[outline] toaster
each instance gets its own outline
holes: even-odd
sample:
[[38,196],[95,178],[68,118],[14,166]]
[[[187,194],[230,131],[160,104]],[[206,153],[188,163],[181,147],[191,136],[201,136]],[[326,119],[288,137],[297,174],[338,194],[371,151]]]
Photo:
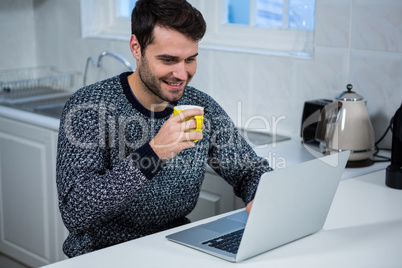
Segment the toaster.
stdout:
[[301,124],[301,128],[300,135],[304,143],[319,143],[315,139],[316,132],[322,109],[327,105],[332,103],[334,100],[324,99],[318,99],[314,100],[305,101],[304,105]]

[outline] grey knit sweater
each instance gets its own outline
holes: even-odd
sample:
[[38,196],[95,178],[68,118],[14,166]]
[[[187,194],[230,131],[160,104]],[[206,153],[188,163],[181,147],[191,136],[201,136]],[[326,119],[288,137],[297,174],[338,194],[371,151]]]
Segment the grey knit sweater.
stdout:
[[[220,106],[209,96],[191,87],[187,87],[181,100],[167,107],[164,111],[153,113],[143,107],[131,92],[127,78],[130,73],[122,74],[80,89],[70,99],[65,105],[60,124],[57,158],[57,183],[60,209],[63,221],[70,233],[63,246],[66,255],[72,257],[187,223],[186,217],[195,207],[204,177],[205,165],[208,164],[233,187],[235,194],[240,197],[247,203],[252,200],[260,175],[271,169],[266,160],[257,156],[253,150],[237,132],[233,123]],[[197,142],[194,148],[184,150],[172,159],[164,163],[160,160],[148,144],[172,113],[172,106],[184,104],[199,105],[204,107],[204,121],[206,126],[203,139]]]

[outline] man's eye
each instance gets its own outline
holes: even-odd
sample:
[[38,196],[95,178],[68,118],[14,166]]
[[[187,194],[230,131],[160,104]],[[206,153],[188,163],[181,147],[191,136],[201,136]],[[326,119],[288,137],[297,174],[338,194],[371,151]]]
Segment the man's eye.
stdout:
[[190,63],[195,61],[197,59],[193,58],[190,58],[185,61],[188,63]]
[[174,61],[171,59],[163,59],[163,62],[167,63],[171,63]]

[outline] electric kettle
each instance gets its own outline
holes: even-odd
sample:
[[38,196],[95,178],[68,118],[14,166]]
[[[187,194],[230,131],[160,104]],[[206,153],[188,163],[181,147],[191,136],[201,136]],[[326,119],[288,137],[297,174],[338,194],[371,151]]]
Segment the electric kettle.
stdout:
[[363,97],[352,90],[353,86],[348,83],[347,90],[336,96],[334,102],[325,106],[322,110],[318,124],[315,137],[320,144],[321,151],[325,154],[347,150],[352,151],[348,161],[361,161],[366,160],[371,157],[375,149],[374,132],[366,107],[366,102]]

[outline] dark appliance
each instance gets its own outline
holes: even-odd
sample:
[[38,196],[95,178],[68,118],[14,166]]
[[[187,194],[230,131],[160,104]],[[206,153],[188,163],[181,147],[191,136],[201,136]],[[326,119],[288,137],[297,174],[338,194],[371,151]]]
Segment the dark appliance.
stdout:
[[391,164],[387,167],[386,172],[386,185],[391,188],[398,189],[402,189],[402,105],[396,112],[392,120],[392,141],[391,160]]
[[306,101],[304,104],[301,126],[300,136],[301,136],[304,143],[319,143],[315,139],[318,122],[320,121],[321,111],[326,105],[331,104],[334,100],[324,99],[318,99],[314,100]]

